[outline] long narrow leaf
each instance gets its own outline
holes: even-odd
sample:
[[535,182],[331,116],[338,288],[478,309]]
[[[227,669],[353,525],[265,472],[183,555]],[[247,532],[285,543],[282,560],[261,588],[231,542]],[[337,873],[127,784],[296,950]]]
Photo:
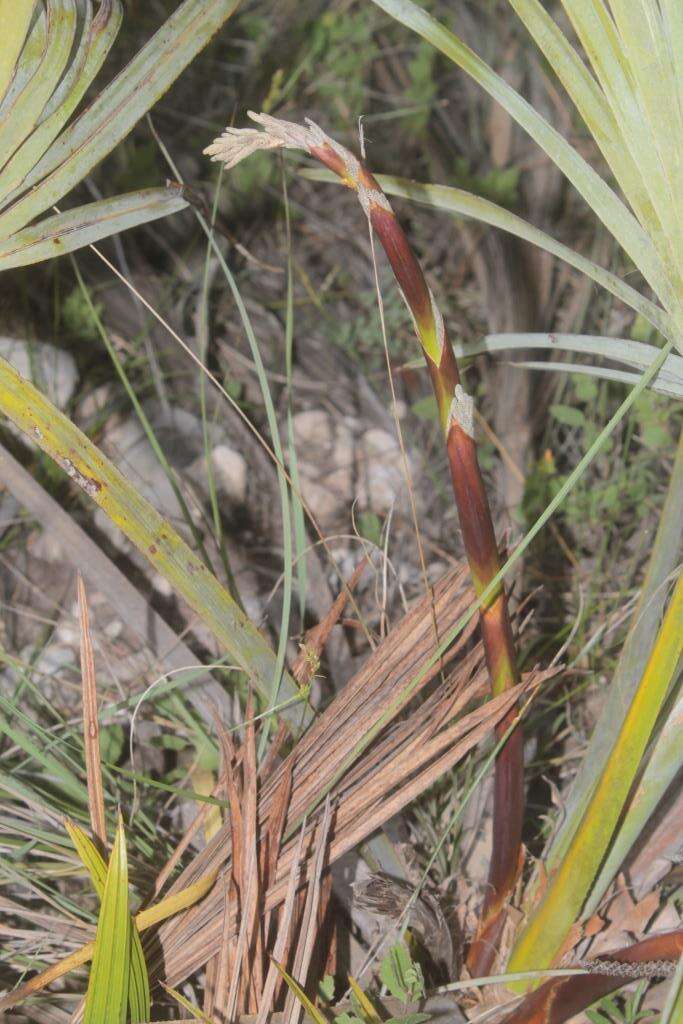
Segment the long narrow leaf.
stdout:
[[541,147],[572,183],[633,261],[668,309],[676,310],[677,302],[668,271],[646,233],[620,199],[570,144],[525,100],[454,34],[411,0],[373,0],[376,5],[426,40],[460,67],[488,92]]
[[514,949],[508,964],[509,972],[546,968],[553,962],[580,912],[607,850],[678,665],[683,649],[683,573],[681,571],[655,644],[638,687],[628,708],[622,727],[574,836],[538,908],[532,915]]
[[[639,374],[631,372],[584,364],[560,362],[520,361],[513,364],[517,368],[523,368],[545,372],[560,372],[590,376],[629,386],[636,384],[639,379]],[[671,385],[655,381],[650,385],[653,390],[669,397],[683,398],[683,386],[675,383]]]
[[[53,753],[44,741],[44,737],[40,737],[43,742],[38,741],[28,731],[30,727],[34,733],[38,727],[34,727],[26,715],[7,698],[0,694],[0,733],[5,735],[39,765],[42,767],[45,779],[57,783],[63,793],[83,806],[87,804],[87,790],[75,771],[71,769]],[[28,727],[24,729],[13,720],[22,721],[22,715]]]
[[658,229],[661,234],[661,226],[644,183],[641,172],[625,144],[621,133],[619,121],[614,115],[605,96],[579,55],[570,44],[556,23],[538,0],[508,0],[534,39],[539,49],[565,88],[592,134],[641,223]]
[[[559,258],[579,270],[642,315],[668,338],[674,334],[674,325],[667,313],[616,276],[558,241],[520,217],[484,198],[458,188],[433,184],[425,184],[394,176],[378,175],[376,180],[387,194],[412,200],[492,225],[531,243]],[[301,174],[311,180],[336,181],[335,176],[327,170],[306,169]],[[683,338],[678,344],[683,352]]]
[[[208,873],[191,885],[144,910],[135,915],[134,922],[139,931],[143,931],[180,912],[202,899],[214,885],[217,875],[215,871]],[[91,959],[94,951],[94,942],[89,942],[62,960],[48,968],[5,996],[0,997],[0,1013],[16,1005]],[[22,787],[15,787],[10,779],[6,787],[26,797]]]
[[36,0],[0,0],[0,38],[2,42],[0,49],[0,101],[3,100],[9,86],[28,31]]
[[584,909],[584,918],[596,911],[607,889],[654,812],[661,803],[667,790],[683,766],[683,698],[679,698],[657,738],[655,746],[644,773],[629,803],[627,812],[611,847],[609,854],[591,891],[590,897]]
[[0,202],[3,206],[13,191],[20,186],[28,187],[40,179],[39,162],[82,99],[86,90],[100,69],[117,35],[122,19],[122,8],[119,0],[103,0],[96,15],[92,19],[92,8],[89,2],[79,48],[68,70],[46,108],[39,124],[0,173]]
[[0,237],[7,237],[53,206],[89,173],[91,169],[107,155],[164,93],[192,59],[206,44],[238,7],[240,0],[185,0],[129,64],[92,104],[56,141],[39,164],[36,172],[44,179],[0,215]]
[[5,159],[9,158],[27,137],[37,123],[67,64],[76,32],[77,16],[75,0],[48,0],[47,11],[47,36],[45,52],[38,68],[5,117],[0,122],[0,151]]
[[[29,437],[38,443],[131,540],[186,601],[220,640],[234,663],[242,668],[260,692],[268,697],[275,670],[275,658],[268,644],[216,578],[171,527],[94,445],[30,383],[22,378],[6,361],[0,359],[0,409]],[[285,698],[294,697],[299,691],[286,672],[283,676],[283,690]]]
[[[151,1011],[151,1000],[148,974],[138,928],[133,920],[131,927],[131,953],[129,983],[129,1002],[131,1018],[131,1024],[138,1024],[149,1019]],[[99,897],[103,898],[107,874],[107,865],[96,847],[85,832],[77,825],[67,820],[65,826],[82,862],[88,871],[94,887]]]
[[566,852],[587,807],[599,773],[604,768],[644,670],[661,617],[666,596],[666,580],[677,566],[683,530],[683,434],[680,439],[667,494],[645,576],[627,637],[624,643],[604,705],[579,769],[568,794],[561,825],[548,847],[545,857],[546,870],[552,875]]
[[0,104],[0,116],[3,120],[9,117],[14,106],[19,100],[24,90],[38,71],[45,54],[47,43],[47,18],[42,2],[38,9],[38,14],[33,23],[20,53],[8,88]]
[[152,188],[129,193],[109,199],[100,200],[47,218],[16,233],[0,244],[0,271],[35,263],[74,251],[101,239],[139,225],[161,218],[185,208],[187,204],[180,187],[170,186],[165,188]]
[[[458,358],[473,357],[484,353],[491,354],[512,350],[540,349],[547,352],[570,351],[623,363],[641,372],[651,364],[657,352],[657,347],[648,344],[627,339],[559,333],[517,333],[490,334],[479,340],[465,343],[454,341],[454,349]],[[657,375],[650,384],[652,390],[678,397],[683,397],[683,357],[669,354]],[[621,375],[592,364],[571,364],[572,371],[635,384],[640,377],[640,373]],[[565,364],[554,362],[544,363],[515,363],[516,366],[530,366],[550,371],[570,368]],[[421,368],[422,364],[418,361],[412,361],[405,365],[413,369]]]
[[119,821],[114,844],[108,867],[99,916],[84,1012],[84,1024],[125,1024],[128,1001],[131,941],[131,925],[128,896],[128,871],[123,822]]

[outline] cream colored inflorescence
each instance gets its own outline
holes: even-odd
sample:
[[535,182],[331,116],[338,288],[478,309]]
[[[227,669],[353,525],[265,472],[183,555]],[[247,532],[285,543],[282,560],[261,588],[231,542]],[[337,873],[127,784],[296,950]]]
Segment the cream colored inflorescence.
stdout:
[[261,129],[227,127],[221,136],[204,150],[204,154],[222,162],[230,169],[256,151],[280,148],[299,149],[309,153],[315,148],[325,147],[335,152],[345,166],[347,182],[356,189],[361,206],[369,217],[371,204],[391,212],[391,206],[381,190],[367,187],[361,180],[361,164],[355,155],[326,134],[315,122],[307,118],[303,125],[273,117],[269,115],[250,111],[248,116],[259,125]]
[[[302,125],[272,117],[266,114],[248,111],[250,119],[261,125],[263,129],[226,127],[222,135],[204,150],[204,154],[209,155],[212,159],[222,161],[229,170],[255,151],[280,148],[301,149],[309,153],[313,147],[327,145],[339,152],[341,148],[326,135],[321,128],[309,119]],[[339,153],[346,159],[346,150]]]

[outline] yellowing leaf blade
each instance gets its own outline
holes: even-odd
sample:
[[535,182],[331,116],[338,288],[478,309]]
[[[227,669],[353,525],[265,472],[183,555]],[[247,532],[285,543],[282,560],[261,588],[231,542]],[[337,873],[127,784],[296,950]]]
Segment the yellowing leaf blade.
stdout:
[[[138,928],[133,923],[131,927],[131,952],[129,986],[129,1003],[131,1014],[131,1024],[137,1024],[148,1020],[151,1012],[151,1001],[148,975]],[[107,865],[95,845],[82,828],[66,819],[65,826],[84,865],[87,869],[98,895],[102,898],[106,882],[107,872]]]
[[[39,391],[4,360],[0,359],[0,409],[28,436],[40,445],[129,538],[187,602],[219,639],[233,663],[244,671],[255,687],[267,698],[276,669],[275,656],[264,638],[225,589],[170,525],[88,438]],[[298,689],[288,673],[283,673],[282,689],[284,698],[298,697]],[[293,703],[285,715],[298,718],[297,706]]]

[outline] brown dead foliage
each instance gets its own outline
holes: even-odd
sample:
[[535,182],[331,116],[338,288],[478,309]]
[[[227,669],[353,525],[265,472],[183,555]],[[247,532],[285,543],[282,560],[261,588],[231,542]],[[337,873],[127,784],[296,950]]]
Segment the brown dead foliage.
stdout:
[[[168,890],[177,892],[211,872],[219,871],[217,883],[201,902],[145,934],[144,945],[151,978],[174,986],[204,969],[205,1009],[218,1023],[246,1013],[263,1022],[271,1011],[282,1007],[285,993],[270,956],[294,972],[303,985],[313,980],[312,972],[324,968],[334,937],[329,921],[332,895],[328,870],[331,863],[366,839],[425,790],[491,732],[518,700],[522,687],[485,702],[487,678],[481,642],[475,636],[476,620],[473,616],[440,659],[434,654],[474,600],[464,565],[441,578],[370,655],[364,665],[284,757],[281,753],[288,729],[279,729],[259,769],[251,701],[239,739],[214,715],[223,760],[215,794],[224,796],[229,807],[224,823],[201,852],[190,855],[190,839],[198,833],[207,811],[202,808],[153,888],[155,899],[183,858],[188,861]],[[542,681],[549,673],[537,673],[525,681],[525,689]],[[21,988],[10,996],[13,1006],[23,997]],[[343,601],[338,602],[333,612],[341,614]]]

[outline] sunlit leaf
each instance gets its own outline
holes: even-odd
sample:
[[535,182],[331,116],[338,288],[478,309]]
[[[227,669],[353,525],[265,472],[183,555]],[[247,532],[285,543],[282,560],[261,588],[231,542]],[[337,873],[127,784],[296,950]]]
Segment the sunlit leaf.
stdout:
[[678,579],[644,672],[625,714],[621,728],[574,835],[536,910],[517,941],[508,963],[511,972],[548,967],[552,963],[583,906],[607,851],[656,723],[683,654],[683,572],[679,571]]
[[[138,928],[133,921],[131,928],[131,953],[129,983],[129,1001],[131,1024],[138,1024],[149,1019],[151,1008],[151,1001],[148,975]],[[84,865],[89,873],[94,887],[101,900],[105,889],[107,873],[107,867],[103,858],[89,836],[77,825],[67,820],[65,826]]]
[[131,923],[128,896],[128,871],[123,824],[119,820],[114,845],[108,867],[100,910],[84,1011],[84,1024],[125,1024],[128,1002],[131,942]]

